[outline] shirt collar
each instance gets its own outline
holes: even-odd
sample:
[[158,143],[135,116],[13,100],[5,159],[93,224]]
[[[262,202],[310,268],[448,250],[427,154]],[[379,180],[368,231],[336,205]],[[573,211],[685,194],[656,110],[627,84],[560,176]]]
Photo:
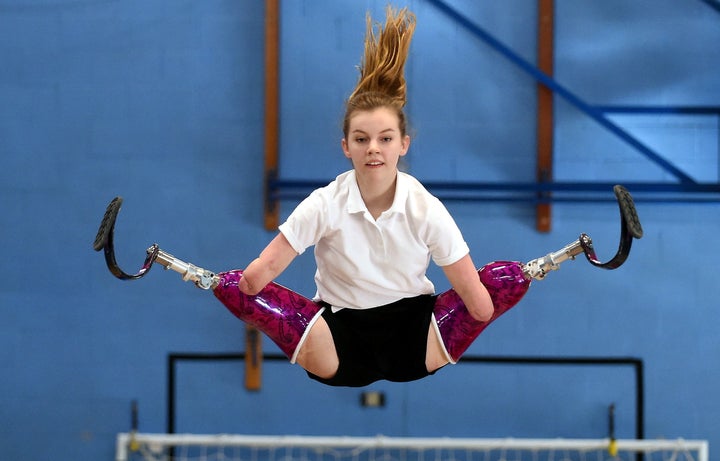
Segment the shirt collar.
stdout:
[[[366,212],[367,208],[363,200],[358,187],[356,175],[353,169],[347,177],[349,191],[347,207],[348,213]],[[397,177],[395,194],[393,202],[391,206],[386,212],[391,213],[405,213],[405,204],[409,192],[406,175],[402,172],[398,172]]]
[[361,196],[357,182],[356,174],[354,170],[349,172],[349,173],[346,179],[348,182],[348,186],[349,192],[347,204],[347,211],[350,213],[355,213],[367,211],[367,208],[364,203]]
[[390,213],[399,213],[404,214],[406,210],[405,206],[406,206],[409,189],[407,181],[407,175],[399,171],[398,170],[397,176],[395,196],[394,197],[393,203],[387,212]]

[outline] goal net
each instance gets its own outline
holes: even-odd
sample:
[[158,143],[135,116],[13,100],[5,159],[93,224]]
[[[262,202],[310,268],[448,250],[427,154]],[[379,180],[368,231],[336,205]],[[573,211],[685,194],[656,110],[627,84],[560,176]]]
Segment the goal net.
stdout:
[[621,440],[599,439],[521,439],[507,438],[497,439],[451,438],[341,437],[167,434],[122,433],[117,436],[116,461],[613,461],[617,460],[638,461],[708,461],[708,442],[703,440]]

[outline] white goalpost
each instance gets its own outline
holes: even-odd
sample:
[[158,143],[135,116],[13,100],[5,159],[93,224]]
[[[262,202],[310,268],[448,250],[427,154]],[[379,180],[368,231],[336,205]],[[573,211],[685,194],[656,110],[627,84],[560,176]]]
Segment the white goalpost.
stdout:
[[116,461],[527,461],[613,461],[617,460],[638,461],[709,461],[708,441],[702,440],[624,440],[598,439],[442,438],[318,436],[288,436],[169,434],[122,433],[117,436]]

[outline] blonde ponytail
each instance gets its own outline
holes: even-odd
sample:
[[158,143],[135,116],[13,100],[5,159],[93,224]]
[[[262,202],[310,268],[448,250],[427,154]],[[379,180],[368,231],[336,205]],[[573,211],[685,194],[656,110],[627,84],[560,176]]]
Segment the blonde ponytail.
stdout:
[[380,107],[389,107],[396,110],[400,119],[401,131],[404,136],[406,130],[403,109],[406,103],[406,85],[404,69],[416,23],[416,16],[406,8],[396,11],[389,5],[386,10],[386,18],[384,26],[374,22],[368,13],[363,59],[359,67],[360,77],[354,91],[348,99],[343,129],[346,136],[351,115],[357,111],[371,110]]

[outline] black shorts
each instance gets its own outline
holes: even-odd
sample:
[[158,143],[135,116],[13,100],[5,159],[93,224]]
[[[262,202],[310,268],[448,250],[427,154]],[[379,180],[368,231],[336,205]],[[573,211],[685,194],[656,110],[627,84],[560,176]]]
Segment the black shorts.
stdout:
[[321,378],[308,372],[309,377],[325,384],[336,386],[361,387],[379,380],[403,382],[419,379],[429,375],[426,366],[427,341],[436,295],[421,295],[413,298],[406,298],[390,304],[370,309],[343,309],[334,313],[325,302],[326,309],[322,315],[330,328],[339,360],[339,367],[336,375],[328,379]]

